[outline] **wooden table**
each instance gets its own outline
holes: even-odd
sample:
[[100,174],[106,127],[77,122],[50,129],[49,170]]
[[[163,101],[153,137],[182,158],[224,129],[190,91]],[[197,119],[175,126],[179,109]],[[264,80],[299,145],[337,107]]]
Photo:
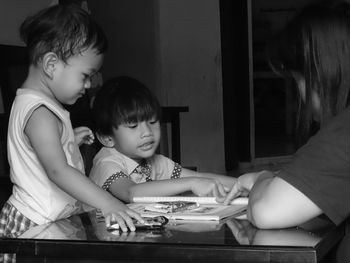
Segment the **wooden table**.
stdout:
[[260,230],[255,228],[247,220],[227,219],[217,223],[210,222],[200,223],[170,222],[166,228],[158,231],[135,232],[123,233],[116,232],[112,233],[107,231],[103,222],[97,219],[93,211],[52,223],[32,228],[16,239],[0,239],[0,252],[16,253],[18,262],[87,262],[137,262],[230,262],[320,262],[327,254],[344,236],[344,224],[336,227],[326,219],[318,218],[307,224],[296,228],[273,230]]

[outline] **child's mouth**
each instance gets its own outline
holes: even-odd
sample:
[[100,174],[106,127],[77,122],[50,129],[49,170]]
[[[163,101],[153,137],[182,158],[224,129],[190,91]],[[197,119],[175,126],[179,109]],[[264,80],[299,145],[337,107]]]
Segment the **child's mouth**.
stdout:
[[152,149],[154,144],[154,142],[152,141],[145,143],[139,146],[140,149],[145,151],[148,150]]

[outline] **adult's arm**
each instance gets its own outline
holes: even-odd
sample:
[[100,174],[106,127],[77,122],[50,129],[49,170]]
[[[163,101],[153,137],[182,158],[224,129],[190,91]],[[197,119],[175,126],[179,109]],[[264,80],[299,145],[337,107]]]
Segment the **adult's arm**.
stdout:
[[292,185],[279,177],[275,176],[260,179],[257,180],[252,189],[249,195],[249,201],[247,213],[248,218],[253,224],[259,228],[267,229],[276,228],[282,228],[296,226],[306,222],[322,213],[321,209],[306,196]]
[[266,229],[291,227],[299,225],[319,215],[322,213],[321,209],[300,191],[284,180],[278,177],[275,173],[268,171],[263,171],[256,173],[248,173],[240,176],[228,196],[226,202],[228,202],[234,198],[241,195],[245,196],[249,195],[249,201],[247,209],[247,217],[253,224],[259,228]]

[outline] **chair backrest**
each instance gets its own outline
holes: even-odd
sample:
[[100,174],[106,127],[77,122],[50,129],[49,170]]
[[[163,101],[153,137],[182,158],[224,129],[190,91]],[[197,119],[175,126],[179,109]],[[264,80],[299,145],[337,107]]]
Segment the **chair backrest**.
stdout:
[[166,156],[167,156],[177,163],[181,164],[181,147],[180,124],[180,112],[187,112],[190,110],[186,105],[182,107],[162,107],[162,140],[160,146],[160,152]]

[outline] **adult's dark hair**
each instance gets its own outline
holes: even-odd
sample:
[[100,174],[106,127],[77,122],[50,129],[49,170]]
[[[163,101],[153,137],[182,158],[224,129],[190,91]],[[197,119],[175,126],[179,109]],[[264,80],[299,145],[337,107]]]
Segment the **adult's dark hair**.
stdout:
[[312,107],[312,91],[314,91],[319,95],[321,107],[319,123],[321,126],[348,106],[350,83],[350,28],[348,12],[348,8],[342,4],[342,8],[322,5],[312,5],[305,8],[280,32],[272,40],[267,47],[267,52],[270,64],[276,72],[286,75],[295,72],[304,77],[306,86],[305,103],[300,103],[299,112],[299,124],[306,135],[310,131],[314,117]]
[[114,127],[116,130],[120,124],[140,122],[149,120],[153,118],[160,120],[161,116],[161,109],[158,101],[154,94],[143,84],[137,80],[133,78],[125,76],[112,78],[105,82],[96,95],[93,105],[93,113],[96,132],[101,135],[111,135]]
[[30,63],[37,64],[44,54],[48,52],[53,52],[62,60],[66,62],[68,58],[91,47],[97,50],[98,54],[104,53],[107,49],[107,40],[103,31],[100,27],[91,17],[87,12],[75,4],[65,5],[57,5],[49,7],[40,11],[36,14],[26,19],[20,26],[20,34],[22,39],[26,44],[29,55]]

